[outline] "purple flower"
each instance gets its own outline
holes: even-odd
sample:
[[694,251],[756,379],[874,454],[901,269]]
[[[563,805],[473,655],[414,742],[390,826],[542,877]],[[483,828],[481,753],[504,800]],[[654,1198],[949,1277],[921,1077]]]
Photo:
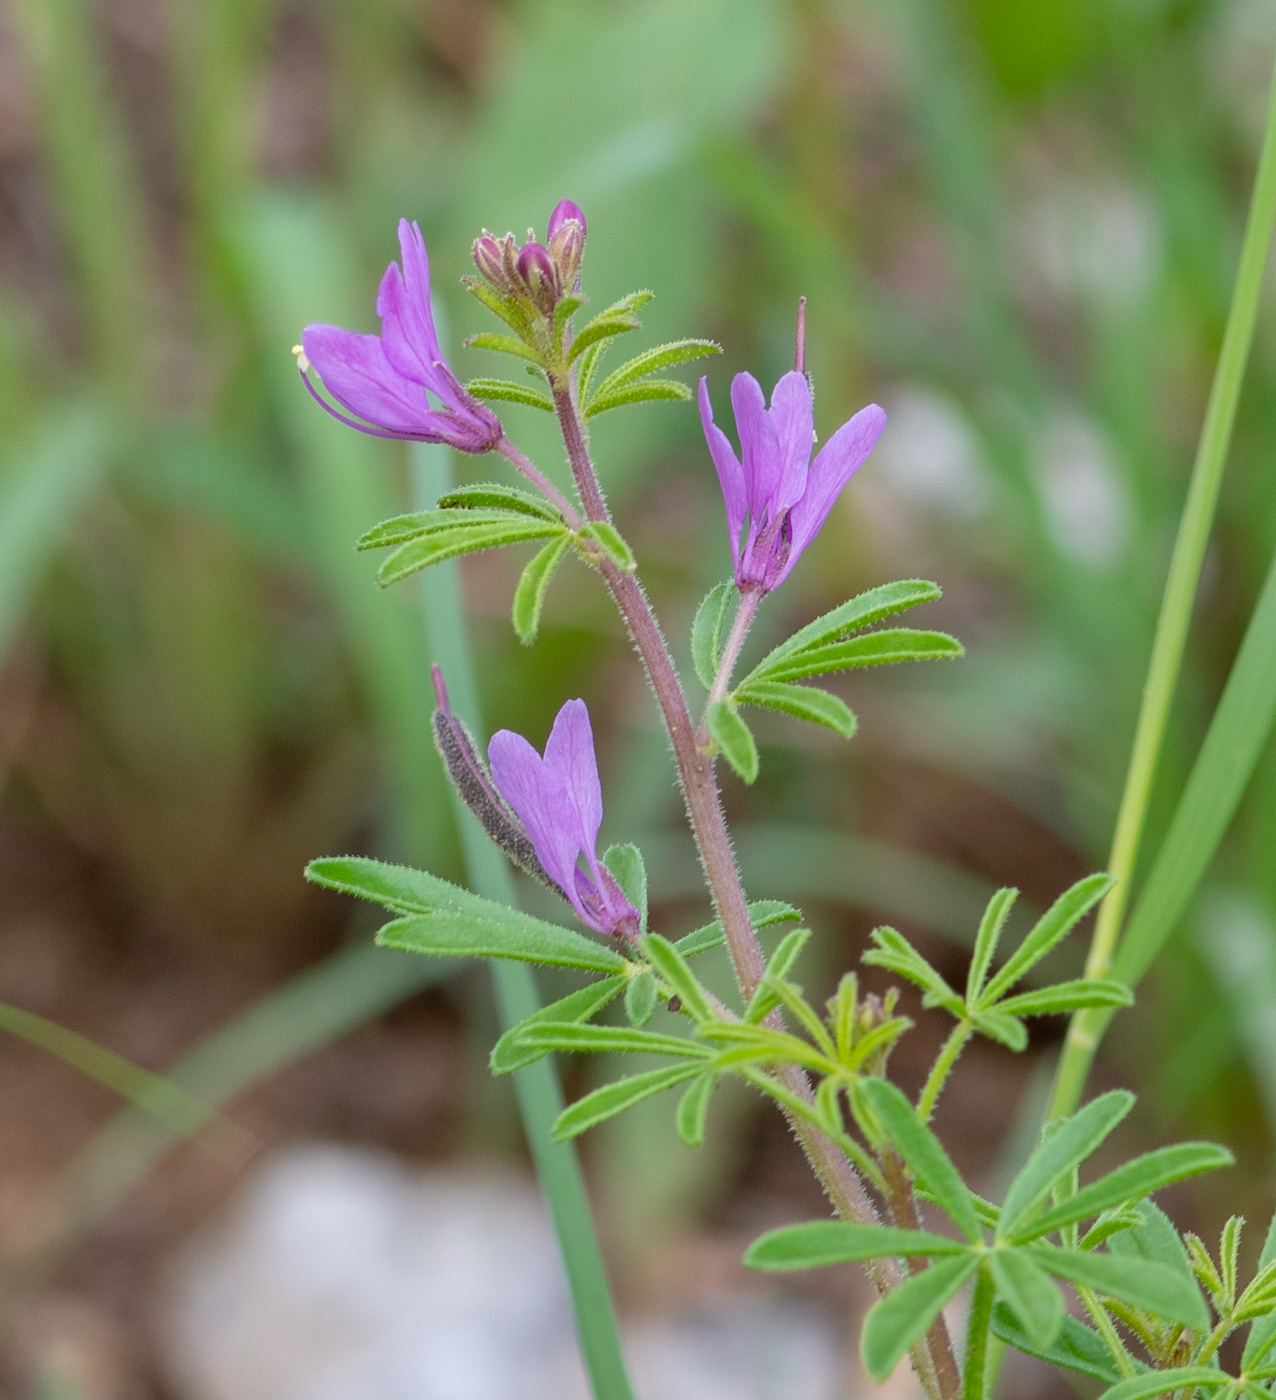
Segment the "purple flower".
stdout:
[[[583,923],[600,933],[636,939],[641,919],[610,872],[598,859],[596,848],[602,817],[602,796],[588,711],[582,699],[565,702],[552,727],[543,758],[525,738],[509,730],[498,731],[489,742],[488,759],[495,786],[526,828],[537,857],[555,884],[563,891]],[[578,868],[583,855],[587,871]]]
[[[318,402],[339,421],[375,436],[446,444],[466,452],[483,453],[496,446],[503,434],[498,417],[466,392],[443,358],[431,313],[429,267],[425,244],[417,224],[400,219],[398,231],[404,269],[392,261],[381,282],[376,307],[382,321],[382,335],[366,335],[323,324],[307,325],[297,354],[303,379]],[[308,376],[311,368],[317,371],[331,396],[354,417],[336,411],[320,396]]]
[[738,459],[726,435],[715,425],[705,378],[699,384],[699,405],[702,425],[724,495],[737,587],[768,593],[785,581],[803,551],[817,535],[841,491],[872,450],[886,423],[886,414],[877,404],[869,404],[840,427],[808,466],[814,440],[811,390],[804,372],[787,372],[775,386],[769,410],[757,379],[745,372],[734,377],[731,394],[743,459]]

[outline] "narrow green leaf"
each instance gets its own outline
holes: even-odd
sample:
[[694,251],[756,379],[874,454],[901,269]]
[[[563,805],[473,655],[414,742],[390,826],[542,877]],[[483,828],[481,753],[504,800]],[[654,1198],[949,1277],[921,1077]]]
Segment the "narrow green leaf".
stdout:
[[1074,1318],[1065,1316],[1059,1333],[1051,1345],[1045,1347],[1037,1346],[1005,1303],[999,1303],[994,1308],[992,1330],[996,1337],[1023,1352],[1061,1368],[1077,1371],[1109,1383],[1117,1382],[1121,1377],[1108,1346],[1097,1331]]
[[525,567],[515,591],[512,606],[512,625],[521,643],[531,645],[536,638],[543,603],[550,582],[570,543],[570,539],[565,535],[546,544]]
[[911,1104],[901,1091],[887,1081],[872,1078],[861,1085],[862,1094],[883,1129],[918,1181],[922,1183],[968,1239],[977,1244],[982,1240],[979,1222],[969,1190],[936,1137],[918,1118]]
[[1160,1263],[1101,1252],[1082,1252],[1039,1242],[1024,1247],[1026,1253],[1045,1271],[1070,1282],[1083,1285],[1148,1312],[1164,1320],[1183,1323],[1196,1330],[1206,1330],[1210,1324],[1209,1310],[1195,1281]]
[[648,1097],[687,1080],[702,1072],[700,1061],[694,1061],[684,1064],[664,1067],[619,1080],[601,1087],[570,1106],[561,1114],[554,1125],[553,1134],[556,1141],[566,1141]]
[[557,524],[563,524],[560,513],[542,497],[529,492],[495,483],[479,483],[452,488],[438,498],[440,508],[480,509],[485,508],[502,509],[551,521]]
[[686,1039],[628,1027],[615,1027],[573,1022],[558,1023],[536,1020],[516,1039],[520,1045],[543,1050],[589,1053],[611,1052],[622,1053],[646,1053],[687,1057],[708,1058],[712,1052],[702,1045]]
[[1143,1224],[1144,1218],[1140,1211],[1134,1208],[1119,1208],[1115,1210],[1103,1212],[1081,1238],[1077,1246],[1083,1250],[1091,1250],[1108,1241],[1121,1232],[1126,1231]]
[[1156,1371],[1125,1380],[1103,1392],[1098,1400],[1147,1400],[1180,1392],[1190,1393],[1197,1388],[1217,1388],[1234,1384],[1234,1378],[1219,1370],[1200,1367],[1182,1367]]
[[746,784],[751,784],[757,777],[759,766],[759,756],[752,733],[731,704],[726,700],[716,702],[709,706],[706,713],[708,732],[734,770]]
[[698,1149],[702,1146],[708,1105],[716,1083],[716,1075],[707,1073],[696,1079],[684,1093],[679,1102],[676,1113],[676,1124],[680,1137],[689,1148]]
[[1030,968],[1055,947],[1102,898],[1113,885],[1112,877],[1104,873],[1097,873],[1079,881],[1062,894],[1046,912],[1003,966],[990,980],[980,1000],[980,1006],[990,1006],[1023,977]]
[[557,354],[561,354],[568,325],[573,315],[587,304],[588,298],[581,294],[570,293],[561,297],[555,305],[551,325],[551,340]]
[[691,636],[691,653],[695,671],[706,691],[711,690],[719,664],[723,632],[735,589],[734,579],[728,579],[714,586],[699,605],[693,622]]
[[[748,907],[751,923],[755,931],[780,924],[801,921],[802,913],[787,902],[774,900],[763,900],[749,903]],[[686,934],[672,945],[684,958],[721,946],[725,941],[725,936],[720,920]]]
[[1072,1223],[1095,1216],[1108,1208],[1139,1200],[1173,1182],[1197,1174],[1231,1165],[1234,1159],[1230,1151],[1218,1145],[1206,1143],[1184,1143],[1149,1152],[1100,1178],[1020,1229],[1014,1237],[1018,1240],[1032,1239]]
[[788,1062],[801,1065],[818,1073],[828,1073],[833,1068],[828,1058],[813,1046],[790,1033],[751,1023],[715,1020],[702,1024],[697,1032],[702,1038],[721,1045],[736,1046],[748,1051],[750,1060],[784,1063]]
[[636,560],[629,546],[614,525],[605,521],[595,521],[585,526],[580,533],[582,537],[595,542],[622,572],[633,573],[637,567]]
[[602,857],[602,862],[616,880],[625,896],[640,916],[640,933],[647,932],[648,884],[645,862],[640,849],[631,843],[610,846]]
[[458,556],[525,541],[564,534],[563,527],[528,520],[524,523],[511,519],[505,523],[490,523],[468,524],[424,536],[406,543],[387,559],[378,571],[377,582],[384,587],[440,562]]
[[578,395],[581,402],[587,400],[591,383],[598,365],[611,344],[610,339],[602,339],[590,344],[581,355],[577,366],[578,384]]
[[940,1312],[979,1266],[979,1257],[973,1253],[934,1262],[922,1272],[911,1277],[875,1304],[866,1317],[860,1339],[861,1356],[866,1370],[875,1381],[883,1382],[912,1345],[923,1337]]
[[[744,1012],[744,1020],[748,1022],[760,1022],[777,1005],[784,999],[776,987],[781,983],[811,936],[811,929],[799,928],[785,935],[778,945],[767,966],[767,971]],[[807,1015],[813,1015],[808,1008]]]
[[[1267,1354],[1276,1342],[1276,1312],[1254,1322],[1250,1328],[1243,1354],[1242,1369],[1248,1372]],[[1276,1262],[1276,1214],[1274,1214],[1257,1264],[1260,1271]]]
[[533,1063],[545,1054],[546,1050],[530,1048],[519,1042],[518,1037],[533,1024],[540,1021],[562,1023],[588,1021],[629,985],[631,979],[619,975],[604,978],[546,1006],[509,1029],[497,1041],[490,1055],[490,1070],[495,1075],[507,1074]]
[[1059,1334],[1065,1313],[1064,1297],[1048,1276],[1023,1250],[995,1250],[989,1257],[990,1270],[998,1292],[1021,1323],[1030,1340],[1040,1349],[1052,1346]]
[[979,1033],[998,1042],[1017,1053],[1025,1049],[1028,1042],[1027,1030],[1021,1022],[1012,1016],[1002,1014],[998,1011],[984,1011],[975,1014],[971,1019],[971,1023]]
[[476,275],[467,275],[461,279],[462,283],[471,294],[518,334],[530,335],[531,329],[529,321],[519,304],[511,297],[499,293],[484,280]]
[[964,648],[952,637],[944,633],[909,629],[886,629],[832,644],[798,651],[772,664],[765,663],[754,670],[746,680],[746,685],[761,681],[792,681],[860,667],[898,663],[906,661],[957,658],[964,655]]
[[936,584],[920,580],[907,580],[880,586],[859,595],[809,623],[770,652],[759,664],[750,677],[762,674],[775,664],[797,652],[841,640],[886,617],[925,602],[939,599],[941,591]]
[[477,348],[516,356],[539,366],[542,362],[542,358],[535,348],[521,339],[492,332],[481,332],[468,337],[464,343],[467,348]]
[[625,1007],[627,1016],[631,1024],[636,1027],[645,1026],[653,1014],[658,1002],[658,987],[654,973],[647,969],[629,979],[625,994]]
[[845,739],[850,739],[857,730],[857,720],[854,714],[840,698],[822,690],[796,684],[767,681],[755,681],[735,691],[734,698],[738,704],[749,704],[781,711],[799,719],[824,726]]
[[494,378],[476,378],[467,382],[464,387],[476,399],[515,403],[533,407],[552,414],[555,410],[553,400],[546,394],[526,384]]
[[883,1257],[942,1256],[968,1253],[968,1247],[963,1242],[928,1232],[826,1220],[775,1229],[759,1237],[749,1248],[744,1257],[745,1266],[766,1271],[798,1270]]
[[456,911],[491,920],[522,924],[532,931],[548,929],[566,932],[553,925],[421,870],[366,857],[344,856],[313,860],[305,871],[306,878],[316,884],[379,904],[399,913],[427,913],[439,911]]
[[876,946],[862,954],[861,961],[870,965],[883,967],[913,982],[926,993],[924,1004],[928,1006],[940,1005],[960,1019],[965,1016],[965,1007],[961,999],[942,977],[912,946],[898,931],[888,926],[883,926],[873,930],[870,936]]
[[685,339],[659,345],[641,353],[615,370],[598,386],[597,397],[602,398],[627,384],[677,364],[722,353],[721,346],[712,341],[701,339]]
[[508,510],[500,508],[470,509],[461,510],[453,508],[422,511],[395,517],[380,523],[360,537],[355,546],[359,551],[381,548],[460,527],[468,528],[483,525],[498,525],[511,521],[519,522],[529,513],[524,511],[513,514]]
[[1017,1016],[1054,1014],[1089,1007],[1123,1007],[1133,1004],[1133,994],[1127,986],[1116,981],[1084,978],[1057,984],[1008,998],[997,1003],[996,1010],[1001,1013]]
[[589,420],[604,412],[626,405],[648,401],[669,400],[689,401],[693,396],[689,387],[679,381],[664,379],[645,379],[612,391],[605,395],[599,391],[592,396],[584,410],[584,419]]
[[657,934],[648,934],[642,941],[642,946],[656,970],[682,1002],[684,1008],[698,1022],[714,1021],[716,1017],[703,989],[680,953],[665,939]]
[[442,911],[404,917],[383,927],[376,936],[379,945],[432,956],[470,956],[508,958],[520,961],[581,968],[609,974],[623,969],[626,961],[614,951],[579,934],[547,923],[535,929],[520,921],[476,917],[470,914]]
[[581,354],[596,343],[626,332],[641,328],[641,323],[636,316],[627,313],[611,314],[604,312],[589,322],[576,333],[568,357],[568,363],[574,363]]
[[1049,1128],[1045,1139],[1036,1149],[1009,1186],[1001,1213],[999,1232],[1004,1237],[1011,1236],[1019,1222],[1045,1200],[1058,1182],[1091,1155],[1130,1111],[1134,1103],[1134,1095],[1124,1091],[1112,1091],[1097,1098],[1074,1115]]
[[995,953],[1004,924],[1020,892],[1013,888],[1004,888],[997,891],[988,904],[979,927],[968,973],[966,996],[966,1003],[971,1006],[976,1004]]

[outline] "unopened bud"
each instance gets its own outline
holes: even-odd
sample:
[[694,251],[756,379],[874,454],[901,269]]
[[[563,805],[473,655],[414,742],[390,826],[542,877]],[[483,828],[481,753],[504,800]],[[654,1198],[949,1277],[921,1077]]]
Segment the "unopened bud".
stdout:
[[475,240],[472,250],[474,261],[481,275],[488,281],[498,287],[504,288],[506,284],[505,257],[502,245],[494,236],[485,231],[481,237]]
[[546,248],[537,242],[528,242],[519,251],[517,261],[517,271],[536,305],[548,314],[552,312],[562,293],[562,282],[558,269]]

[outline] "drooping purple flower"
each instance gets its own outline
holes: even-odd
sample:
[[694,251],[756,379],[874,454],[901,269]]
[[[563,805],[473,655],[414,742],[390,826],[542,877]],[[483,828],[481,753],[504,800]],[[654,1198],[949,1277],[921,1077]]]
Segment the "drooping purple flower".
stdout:
[[602,819],[602,798],[589,715],[583,699],[567,700],[554,723],[542,757],[524,737],[506,729],[497,732],[489,742],[488,759],[495,786],[526,828],[537,857],[556,885],[565,893],[582,922],[600,933],[636,939],[641,918],[597,854],[597,841]]
[[[314,397],[329,413],[359,430],[376,436],[446,444],[466,452],[483,453],[496,446],[503,434],[498,417],[464,390],[442,355],[432,317],[428,257],[419,226],[402,218],[397,226],[404,267],[390,263],[380,285],[376,309],[382,321],[382,335],[367,335],[324,324],[307,325],[297,357],[303,378]],[[352,417],[335,410],[321,397],[308,376],[313,367],[330,394]]]
[[737,587],[768,593],[784,582],[804,550],[817,535],[842,489],[868,456],[885,426],[886,414],[877,404],[869,404],[840,427],[810,462],[814,439],[811,389],[805,374],[795,370],[785,374],[776,384],[769,409],[757,379],[745,372],[733,379],[731,395],[743,458],[738,458],[726,435],[715,425],[705,377],[699,383],[699,406],[702,425],[724,496]]

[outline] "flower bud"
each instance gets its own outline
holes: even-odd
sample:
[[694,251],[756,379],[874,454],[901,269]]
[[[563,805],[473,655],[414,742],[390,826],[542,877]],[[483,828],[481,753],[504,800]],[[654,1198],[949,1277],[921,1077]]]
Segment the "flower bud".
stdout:
[[555,208],[551,214],[546,235],[551,242],[564,226],[570,221],[579,225],[580,235],[582,243],[586,233],[586,220],[580,208],[570,199],[563,199]]
[[472,250],[474,261],[479,272],[488,281],[501,289],[507,286],[504,251],[501,243],[491,234],[485,230],[482,236],[474,241]]
[[517,272],[536,305],[547,314],[552,312],[562,293],[563,285],[558,269],[546,248],[537,242],[527,242],[519,251],[517,259]]
[[586,232],[585,216],[571,200],[562,200],[552,213],[548,228],[548,250],[559,272],[563,286],[578,289]]

